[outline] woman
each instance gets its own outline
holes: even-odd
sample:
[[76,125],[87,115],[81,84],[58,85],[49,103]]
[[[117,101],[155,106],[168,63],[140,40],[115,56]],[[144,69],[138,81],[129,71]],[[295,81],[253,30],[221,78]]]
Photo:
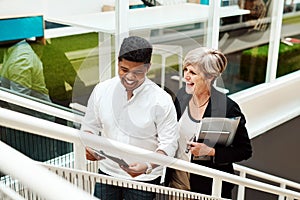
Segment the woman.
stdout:
[[[250,158],[252,154],[252,148],[245,125],[246,121],[237,103],[232,100],[224,94],[216,90],[213,85],[214,81],[219,77],[226,67],[227,61],[226,57],[219,51],[212,49],[202,47],[190,51],[186,56],[183,63],[184,73],[184,77],[186,81],[186,85],[179,90],[175,102],[179,122],[180,134],[179,147],[177,151],[177,158],[183,159],[197,164],[230,173],[234,173],[233,167],[232,163],[241,161]],[[206,144],[200,141],[188,141],[192,136],[199,133],[201,126],[201,120],[207,117],[224,117],[226,118],[241,117],[235,136],[231,145],[227,146],[218,144]],[[184,178],[176,178],[182,183],[170,183],[170,186],[189,189],[194,192],[206,194],[211,194],[212,186],[212,179],[201,175],[190,174],[189,179],[189,185],[182,186]],[[229,183],[223,183],[222,188],[222,197],[227,198],[231,198],[231,192],[234,186]],[[172,174],[169,178],[174,181],[175,175]]]

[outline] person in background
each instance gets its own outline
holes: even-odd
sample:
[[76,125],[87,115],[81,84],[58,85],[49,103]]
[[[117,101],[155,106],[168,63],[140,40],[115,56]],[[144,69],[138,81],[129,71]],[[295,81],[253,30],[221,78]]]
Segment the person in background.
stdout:
[[[250,140],[245,126],[246,122],[245,118],[238,104],[223,93],[219,92],[213,85],[214,81],[219,77],[226,68],[227,64],[227,59],[220,51],[204,47],[189,51],[183,62],[184,76],[187,84],[177,92],[175,103],[179,124],[179,130],[180,136],[179,143],[179,147],[176,153],[176,157],[194,163],[233,174],[234,172],[232,164],[250,158],[252,154],[252,149]],[[194,134],[198,134],[201,126],[201,120],[206,117],[223,117],[228,118],[241,117],[237,129],[234,139],[231,145],[227,146],[216,144],[209,145],[201,140],[187,142]],[[212,179],[200,175],[183,173],[179,171],[181,175],[176,176],[177,170],[167,169],[167,184],[172,187],[181,188],[204,194],[210,195],[212,190]],[[224,182],[222,185],[222,197],[231,199],[232,194],[233,184]]]
[[[45,78],[45,82],[48,89],[50,98],[53,103],[66,107],[68,107],[72,101],[73,95],[73,91],[76,84],[77,89],[80,89],[83,94],[87,89],[75,70],[72,64],[65,54],[64,50],[62,50],[59,43],[54,39],[46,39],[46,45],[31,44],[32,48],[37,54],[40,58],[43,64],[43,70]],[[67,83],[68,87],[65,87]]]
[[[77,97],[74,94],[74,89],[76,86],[77,93],[83,94],[89,95],[92,89],[93,88],[87,88],[83,82],[79,77],[73,66],[66,56],[64,51],[58,46],[54,40],[47,39],[45,45],[40,45],[36,43],[29,43],[35,52],[41,60],[43,64],[43,71],[45,79],[45,83],[47,88],[49,92],[49,96],[52,103],[69,108],[70,104]],[[71,123],[66,120],[56,117],[55,122],[60,124],[67,125],[71,125]]]
[[[46,102],[51,102],[45,82],[43,71],[43,65],[41,61],[29,44],[24,38],[20,40],[4,41],[0,42],[0,47],[4,49],[3,63],[0,72],[0,77],[1,87],[9,89],[15,92],[33,97]],[[54,121],[54,117],[28,109],[12,104],[8,104],[13,110],[26,113],[37,117],[46,119]],[[35,42],[43,43],[44,38],[40,38],[40,40],[36,40]]]
[[[26,39],[3,41],[0,42],[0,47],[3,51],[3,62],[0,71],[0,86],[20,96],[39,102],[47,104],[51,103],[45,83],[43,71],[43,64],[31,47],[29,43],[34,42],[44,46],[43,38],[37,38],[41,40],[27,41]],[[42,161],[49,160],[58,156],[63,155],[64,151],[62,144],[70,145],[64,142],[41,136],[28,133],[29,132],[3,127],[2,127],[0,136],[1,140],[10,145],[27,156],[35,160]],[[2,106],[11,110],[32,116],[54,122],[55,117],[44,113],[10,103],[2,101]]]
[[[177,149],[179,135],[177,128],[176,111],[171,96],[153,82],[146,77],[151,65],[152,45],[146,40],[140,37],[132,36],[124,39],[119,52],[118,61],[118,76],[100,83],[96,85],[88,101],[87,109],[80,129],[84,132],[96,134],[121,142],[139,147],[165,155],[174,156]],[[86,158],[89,160],[101,160],[99,174],[105,174],[119,178],[141,181],[159,185],[163,171],[163,167],[149,162],[140,162],[138,158],[124,158],[127,162],[129,166],[125,166],[119,165],[109,159],[102,159],[91,148],[86,147]],[[104,199],[147,199],[151,200],[155,197],[154,193],[113,186],[100,183],[96,183],[95,188],[94,195],[99,198]]]

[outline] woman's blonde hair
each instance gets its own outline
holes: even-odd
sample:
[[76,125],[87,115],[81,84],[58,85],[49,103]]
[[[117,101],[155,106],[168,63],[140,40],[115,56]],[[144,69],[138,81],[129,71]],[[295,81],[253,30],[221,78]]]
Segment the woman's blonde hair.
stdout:
[[226,69],[227,63],[227,59],[223,53],[218,50],[213,49],[205,47],[201,47],[195,49],[188,52],[183,62],[183,68],[185,68],[190,65],[194,66],[195,67],[205,74],[206,77],[215,79],[220,76],[225,69]]

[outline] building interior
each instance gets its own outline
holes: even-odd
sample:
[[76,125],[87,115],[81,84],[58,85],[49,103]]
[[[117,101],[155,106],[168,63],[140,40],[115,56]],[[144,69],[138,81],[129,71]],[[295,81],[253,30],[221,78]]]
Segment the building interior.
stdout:
[[[93,195],[95,181],[102,181],[109,184],[156,192],[156,199],[226,199],[221,197],[222,179],[235,185],[232,199],[242,200],[263,199],[300,199],[300,161],[298,156],[300,101],[300,0],[221,0],[217,1],[201,0],[99,0],[43,0],[39,1],[1,0],[0,4],[3,8],[0,14],[0,177],[0,199],[96,199]],[[127,145],[121,145],[117,142],[91,134],[80,133],[81,122],[85,113],[88,100],[95,85],[118,75],[118,52],[123,39],[129,36],[139,36],[148,40],[153,46],[151,65],[147,77],[166,91],[174,98],[180,88],[186,86],[183,76],[182,63],[188,51],[200,47],[207,47],[220,50],[228,60],[227,68],[215,82],[213,87],[222,92],[238,103],[246,118],[246,125],[253,150],[252,158],[234,164],[235,175],[194,166],[190,163],[177,162],[176,158],[166,158],[152,154],[146,150]],[[86,146],[103,149],[118,157],[131,154],[164,166],[199,174],[213,178],[212,195],[206,195],[159,186],[143,185],[142,183],[103,176],[97,173],[99,162],[90,162],[85,159],[85,150]],[[1,78],[4,68],[6,41],[26,39],[43,65],[42,75],[49,94],[49,102],[6,87]]]

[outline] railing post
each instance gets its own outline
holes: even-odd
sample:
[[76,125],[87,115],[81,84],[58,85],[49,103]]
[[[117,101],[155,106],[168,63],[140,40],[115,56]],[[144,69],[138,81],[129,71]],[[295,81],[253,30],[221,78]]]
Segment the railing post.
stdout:
[[[279,195],[278,200],[285,200],[285,196],[283,195]],[[286,188],[286,184],[282,183],[280,185],[281,188]],[[289,199],[288,197],[287,199]]]
[[213,178],[212,191],[212,195],[213,197],[217,197],[219,198],[221,197],[222,185],[222,179],[218,177],[214,177],[216,178]]
[[[245,186],[241,185],[238,186],[237,196],[237,200],[243,200],[245,195]],[[245,178],[246,176],[246,172],[244,171],[240,171],[240,175],[238,176]]]
[[85,161],[86,163],[85,156],[85,147],[80,143],[75,143],[73,144],[74,152],[74,168],[77,169],[82,170],[86,170],[86,166]]
[[209,1],[209,13],[210,17],[208,19],[207,26],[207,32],[205,33],[207,36],[207,46],[211,48],[218,49],[219,36],[220,18],[220,7],[221,1],[219,0],[215,1]]
[[292,197],[287,197],[286,200],[294,200],[294,198]]
[[0,195],[1,199],[8,199],[21,200],[25,200],[25,198],[24,198],[14,190],[6,186],[4,183],[0,182]]
[[275,6],[275,3],[272,3],[272,15],[271,22],[270,35],[268,53],[267,67],[266,74],[266,82],[268,83],[275,80],[276,79],[276,75],[278,63],[279,51],[281,32],[282,26],[283,10],[284,0],[278,0]]

